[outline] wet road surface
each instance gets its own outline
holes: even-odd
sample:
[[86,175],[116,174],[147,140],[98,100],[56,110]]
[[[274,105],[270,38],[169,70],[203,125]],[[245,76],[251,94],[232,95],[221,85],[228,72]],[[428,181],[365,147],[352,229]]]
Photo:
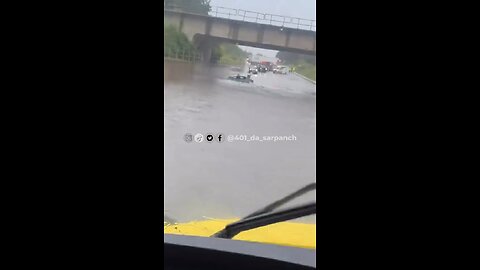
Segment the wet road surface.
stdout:
[[[164,86],[165,150],[164,154],[165,190],[165,213],[181,221],[197,220],[206,217],[220,218],[241,217],[309,183],[316,181],[315,153],[316,141],[316,94],[315,85],[292,74],[284,75],[269,73],[252,76],[254,84],[246,84],[223,79],[229,75],[235,75],[237,72],[222,68],[214,68],[208,76],[198,74],[192,82],[174,83],[167,82]],[[226,136],[231,135],[262,136],[295,136],[296,140],[271,142],[249,142],[241,141],[217,143],[219,142],[186,143],[183,136],[187,133],[195,134],[222,133]],[[315,200],[315,192],[311,192],[288,205]]]

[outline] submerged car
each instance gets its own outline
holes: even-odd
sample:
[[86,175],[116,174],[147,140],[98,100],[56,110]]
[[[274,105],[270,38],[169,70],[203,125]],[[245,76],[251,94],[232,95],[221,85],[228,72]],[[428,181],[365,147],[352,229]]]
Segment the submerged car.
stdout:
[[253,83],[253,81],[250,77],[250,75],[244,76],[240,75],[236,75],[234,76],[229,76],[228,79],[230,80],[246,83]]
[[258,68],[255,66],[251,66],[253,67],[249,67],[249,69],[248,73],[257,74],[258,74]]
[[287,67],[283,66],[279,66],[273,70],[273,73],[276,74],[283,74],[283,75],[287,74]]
[[268,70],[269,69],[265,66],[260,66],[258,69],[258,71],[262,73],[266,73]]

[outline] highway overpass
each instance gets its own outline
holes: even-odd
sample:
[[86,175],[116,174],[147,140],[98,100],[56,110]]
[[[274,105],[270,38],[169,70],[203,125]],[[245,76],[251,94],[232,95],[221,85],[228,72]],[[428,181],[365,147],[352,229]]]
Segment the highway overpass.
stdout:
[[[226,42],[235,44],[282,51],[286,51],[311,55],[316,55],[316,43],[315,21],[311,20],[307,20],[310,24],[302,23],[300,18],[296,21],[289,17],[283,17],[283,21],[280,19],[275,19],[274,15],[263,14],[263,16],[249,17],[247,11],[235,10],[228,14],[228,17],[240,17],[240,19],[227,18],[219,16],[209,16],[182,12],[174,10],[164,9],[164,20],[186,34],[187,38],[202,52],[204,62],[209,62],[213,45],[222,42]],[[245,18],[256,18],[255,21],[249,21]],[[303,27],[308,29],[299,29]]]

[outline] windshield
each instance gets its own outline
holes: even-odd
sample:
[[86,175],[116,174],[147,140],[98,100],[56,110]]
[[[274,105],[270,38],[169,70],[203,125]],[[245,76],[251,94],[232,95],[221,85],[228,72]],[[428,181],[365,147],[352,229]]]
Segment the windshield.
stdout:
[[[187,1],[165,0],[164,67],[164,98],[165,137],[164,146],[165,188],[164,233],[213,237],[221,230],[246,218],[253,213],[311,184],[316,182],[316,53],[315,0],[307,0],[296,3],[278,0],[275,4],[253,0],[236,1],[218,0]],[[316,214],[309,213],[237,233],[230,239],[292,246],[303,248],[315,248]],[[276,208],[270,213],[281,213],[316,200],[316,190],[310,190]],[[229,31],[223,31],[225,22],[240,27],[234,38]],[[252,32],[251,23],[265,26],[263,34]],[[264,18],[273,12],[280,19],[256,20],[252,17]],[[202,19],[209,22],[209,28],[198,27]],[[264,38],[250,41],[248,35]],[[243,16],[242,9],[251,11]],[[303,18],[294,22],[290,17]],[[269,39],[273,34],[280,37]],[[283,72],[276,72],[275,67]]]

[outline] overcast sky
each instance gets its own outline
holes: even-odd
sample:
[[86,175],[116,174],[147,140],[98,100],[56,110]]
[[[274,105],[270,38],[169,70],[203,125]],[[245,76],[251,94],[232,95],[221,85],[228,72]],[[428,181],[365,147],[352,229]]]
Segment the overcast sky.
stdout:
[[[316,0],[210,0],[210,6],[219,6],[229,8],[240,9],[262,13],[274,14],[275,15],[280,15],[316,20]],[[267,56],[274,57],[278,51],[267,50],[256,48],[240,46],[243,49],[255,54],[260,53]]]
[[309,19],[316,20],[316,0],[211,0],[210,3],[211,6],[218,6],[245,10],[271,14],[289,16],[294,17],[298,17],[304,19]]

